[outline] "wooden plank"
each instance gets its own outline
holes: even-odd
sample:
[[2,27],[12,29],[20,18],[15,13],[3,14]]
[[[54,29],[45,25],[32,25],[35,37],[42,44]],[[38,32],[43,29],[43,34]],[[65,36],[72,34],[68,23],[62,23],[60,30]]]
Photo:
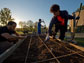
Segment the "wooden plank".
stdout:
[[0,55],[0,63],[1,63],[13,53],[16,49],[16,48],[20,46],[20,45],[25,39],[21,40],[20,40],[15,44],[8,49]]
[[84,47],[79,46],[71,43],[69,43],[70,45],[82,51],[84,51]]

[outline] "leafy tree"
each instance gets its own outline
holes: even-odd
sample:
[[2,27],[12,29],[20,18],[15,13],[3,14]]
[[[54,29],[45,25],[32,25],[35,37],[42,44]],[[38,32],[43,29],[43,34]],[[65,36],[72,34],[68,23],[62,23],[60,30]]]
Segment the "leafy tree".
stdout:
[[13,21],[14,20],[11,15],[11,10],[8,8],[3,8],[2,10],[1,8],[0,15],[0,22],[2,25],[6,25],[8,22],[9,21]]
[[35,22],[34,25],[34,32],[36,33],[37,32],[37,28],[38,22]]
[[19,24],[20,25],[22,30],[25,31],[29,30],[28,29],[27,23],[24,21],[20,21]]
[[27,20],[27,26],[28,26],[30,31],[33,31],[34,24],[33,21],[29,20],[28,22]]
[[24,26],[24,22],[20,21],[19,24],[22,29]]
[[27,20],[27,26],[29,27],[33,27],[33,21],[29,20],[28,22]]
[[22,29],[23,27],[24,31],[28,31],[26,30],[31,31],[33,31],[33,27],[34,27],[33,21],[29,20],[30,21],[23,21],[25,22],[20,21],[19,24],[21,27]]

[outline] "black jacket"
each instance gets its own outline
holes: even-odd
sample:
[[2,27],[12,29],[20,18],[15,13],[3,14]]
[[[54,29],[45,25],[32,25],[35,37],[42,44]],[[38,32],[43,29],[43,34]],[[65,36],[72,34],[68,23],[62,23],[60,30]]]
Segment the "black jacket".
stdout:
[[[60,25],[60,24],[61,22],[56,18],[58,17],[53,16],[53,18],[52,18],[50,23],[49,26],[49,31],[48,29],[49,34],[52,34],[52,28],[54,23],[56,28],[56,25],[60,26],[64,27],[64,31],[67,31],[67,27],[68,19],[74,19],[76,17],[69,15],[67,11],[60,11],[60,15],[64,20],[64,25]],[[58,25],[58,24],[59,24],[59,25]]]

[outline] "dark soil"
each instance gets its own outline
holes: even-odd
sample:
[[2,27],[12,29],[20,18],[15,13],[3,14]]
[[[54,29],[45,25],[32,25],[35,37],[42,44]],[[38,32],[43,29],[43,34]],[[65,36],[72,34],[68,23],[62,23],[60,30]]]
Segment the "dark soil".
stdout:
[[3,63],[24,63],[26,54],[27,52],[28,44],[30,40],[30,36],[29,35],[25,41],[24,39],[24,41],[12,54],[12,55],[7,58]]
[[[27,59],[26,63],[27,61],[27,63],[31,63],[35,62],[38,63],[38,61],[40,61],[48,59],[53,58],[53,57],[46,48],[43,44],[39,39],[38,36],[32,36],[32,39],[29,51],[29,52]],[[45,43],[55,56],[58,57],[64,55],[75,53],[72,51],[79,52],[80,51],[81,53],[80,54],[84,56],[84,52],[83,52],[78,49],[77,49],[74,47],[73,47],[67,43],[57,41],[52,39],[52,40],[47,41],[49,42],[45,42]],[[25,59],[27,52],[28,47],[30,40],[30,36],[28,36],[28,37],[15,51],[11,56],[6,59],[3,63],[24,63],[25,61]],[[81,56],[77,54],[74,54],[72,55],[59,58],[57,58],[60,62],[61,63],[84,63],[84,57],[81,57]],[[55,59],[53,60],[42,62],[39,63],[58,63],[57,62]],[[41,35],[40,38],[44,41],[46,36],[45,35]]]

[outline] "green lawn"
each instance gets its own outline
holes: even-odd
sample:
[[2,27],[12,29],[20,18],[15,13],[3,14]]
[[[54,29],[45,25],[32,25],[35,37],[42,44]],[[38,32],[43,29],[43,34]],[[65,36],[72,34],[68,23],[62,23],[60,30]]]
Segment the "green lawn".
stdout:
[[19,34],[25,34],[23,32],[19,32],[15,31]]
[[75,38],[75,40],[76,40],[78,45],[83,46],[84,46],[84,38]]

